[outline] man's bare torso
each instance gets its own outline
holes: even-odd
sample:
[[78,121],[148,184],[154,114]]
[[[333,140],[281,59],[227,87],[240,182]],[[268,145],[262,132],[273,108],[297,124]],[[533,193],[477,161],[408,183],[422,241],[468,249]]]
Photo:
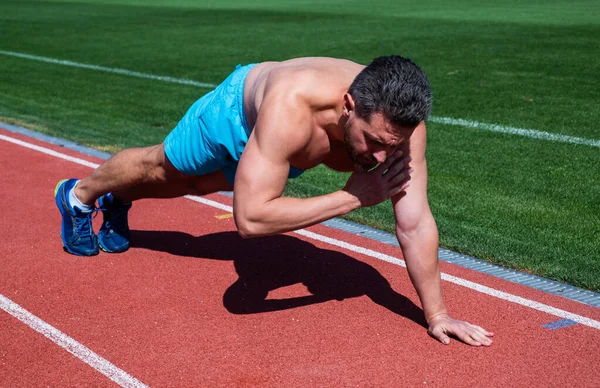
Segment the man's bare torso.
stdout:
[[350,61],[330,58],[319,58],[301,58],[280,62],[266,62],[258,64],[249,73],[244,84],[244,107],[248,125],[251,129],[261,131],[254,127],[265,96],[269,91],[285,82],[293,82],[293,92],[300,94],[310,107],[306,120],[311,123],[311,142],[304,152],[294,157],[290,162],[293,166],[302,169],[308,169],[322,163],[338,171],[352,171],[354,165],[349,158],[343,140],[342,129],[338,123],[343,103],[343,97],[358,73],[365,67]]

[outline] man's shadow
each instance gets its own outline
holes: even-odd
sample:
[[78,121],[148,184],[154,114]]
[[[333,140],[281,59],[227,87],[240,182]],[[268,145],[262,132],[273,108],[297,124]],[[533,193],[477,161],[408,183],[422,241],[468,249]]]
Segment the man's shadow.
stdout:
[[[285,235],[279,235],[259,238],[243,239],[235,232],[222,232],[196,237],[182,232],[168,231],[151,231],[131,230],[131,247],[161,251],[180,256],[233,261],[239,279],[226,290],[223,299],[224,307],[233,314],[248,314],[282,310],[334,300],[340,300],[366,295],[374,302],[395,313],[410,319],[423,327],[427,327],[422,310],[406,297],[394,291],[387,280],[374,268],[369,265],[337,251],[318,248],[307,242],[297,238]],[[283,299],[266,299],[269,291],[299,283],[304,284],[312,295]]]

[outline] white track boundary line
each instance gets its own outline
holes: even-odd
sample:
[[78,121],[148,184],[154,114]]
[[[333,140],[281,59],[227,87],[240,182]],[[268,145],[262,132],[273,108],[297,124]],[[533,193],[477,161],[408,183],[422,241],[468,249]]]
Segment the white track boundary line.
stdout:
[[430,117],[429,121],[440,124],[451,125],[484,130],[488,131],[522,136],[536,139],[567,143],[578,144],[595,147],[600,147],[600,140],[595,140],[576,137],[529,129],[503,126],[460,119],[456,119],[447,117]]
[[179,84],[195,86],[205,88],[215,88],[217,85],[195,81],[187,79],[183,79],[166,76],[162,76],[138,72],[125,69],[107,67],[95,65],[80,63],[66,60],[62,60],[39,56],[15,52],[0,50],[0,54],[15,57],[49,63],[72,67],[101,71],[106,72],[139,78],[143,78],[161,81]]
[[[441,275],[443,280],[465,287],[478,292],[527,307],[562,318],[571,320],[590,327],[600,330],[600,322],[595,320],[531,300],[498,290],[454,276],[443,273]],[[315,233],[303,229],[294,232],[294,233],[357,253],[391,263],[402,267],[406,267],[405,262],[400,259],[375,251],[362,247]],[[79,164],[94,168],[99,165],[84,160],[59,153],[53,150],[35,145],[16,139],[0,135],[0,139],[34,150]],[[185,198],[228,212],[233,212],[233,207],[208,199],[195,196],[187,195]]]
[[[446,117],[430,117],[428,121],[440,124],[457,126],[521,136],[537,139],[596,147],[600,147],[600,140],[582,138],[530,129],[519,128],[499,125]],[[67,66],[101,71],[135,77],[144,78],[186,85],[198,86],[204,88],[214,88],[218,85],[200,82],[187,79],[182,79],[166,76],[161,76],[133,71],[124,69],[113,68],[45,57],[10,51],[0,50],[0,54],[3,55]]]
[[17,139],[0,134],[0,139],[15,144],[19,145],[26,148],[41,152],[45,154],[59,158],[92,168],[98,168],[99,164],[94,163],[78,158],[74,157],[61,153],[55,151],[50,149],[33,144]]
[[60,331],[29,312],[0,293],[0,308],[15,318],[21,321],[34,330],[43,335],[87,364],[113,381],[123,387],[148,387],[146,385],[119,368],[80,343]]

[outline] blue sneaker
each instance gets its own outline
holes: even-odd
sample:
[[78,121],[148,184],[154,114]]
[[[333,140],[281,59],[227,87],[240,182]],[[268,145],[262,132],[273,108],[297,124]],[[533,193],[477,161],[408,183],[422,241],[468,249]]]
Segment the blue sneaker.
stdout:
[[78,181],[77,179],[61,180],[55,188],[55,202],[62,216],[61,236],[64,248],[67,252],[81,256],[91,256],[99,254],[98,244],[92,228],[92,221],[95,211],[83,212],[79,208],[71,206],[68,199],[69,193]]
[[130,233],[128,223],[128,212],[132,205],[129,203],[125,204],[117,199],[110,193],[99,197],[98,204],[103,213],[104,219],[100,230],[98,234],[98,242],[101,249],[106,252],[111,253],[117,253],[126,251],[130,245]]

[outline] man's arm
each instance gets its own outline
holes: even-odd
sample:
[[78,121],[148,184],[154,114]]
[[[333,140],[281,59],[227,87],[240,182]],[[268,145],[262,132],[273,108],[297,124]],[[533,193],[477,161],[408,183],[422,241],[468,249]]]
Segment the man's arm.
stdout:
[[274,234],[301,228],[350,212],[359,206],[355,198],[342,191],[318,197],[306,199],[286,198],[281,197],[287,181],[290,166],[289,159],[304,149],[310,141],[311,132],[308,120],[311,116],[310,109],[301,97],[291,91],[282,92],[272,91],[265,95],[254,129],[244,150],[237,170],[234,188],[234,218],[240,235],[244,237],[254,237]]
[[[356,172],[350,178],[345,188],[330,194],[305,199],[281,197],[286,184],[290,165],[289,160],[302,153],[306,153],[313,135],[312,126],[312,113],[309,105],[299,93],[295,93],[292,84],[279,84],[279,90],[272,90],[265,94],[253,133],[250,137],[239,163],[234,186],[234,218],[240,235],[244,237],[255,237],[275,234],[303,228],[347,213],[357,208],[382,202],[406,187],[402,182],[405,172],[399,155],[392,157],[371,173]],[[388,168],[393,172],[381,175]]]
[[419,296],[429,328],[429,334],[446,344],[449,342],[448,334],[453,334],[465,343],[477,346],[482,345],[490,345],[492,341],[488,337],[494,335],[477,326],[450,318],[445,305],[442,289],[438,257],[438,231],[427,200],[427,170],[425,154],[426,140],[426,129],[423,122],[414,131],[409,142],[404,148],[405,152],[409,153],[412,159],[411,166],[413,170],[410,177],[411,185],[402,193],[391,198],[396,220],[396,234],[403,252],[410,278]]

